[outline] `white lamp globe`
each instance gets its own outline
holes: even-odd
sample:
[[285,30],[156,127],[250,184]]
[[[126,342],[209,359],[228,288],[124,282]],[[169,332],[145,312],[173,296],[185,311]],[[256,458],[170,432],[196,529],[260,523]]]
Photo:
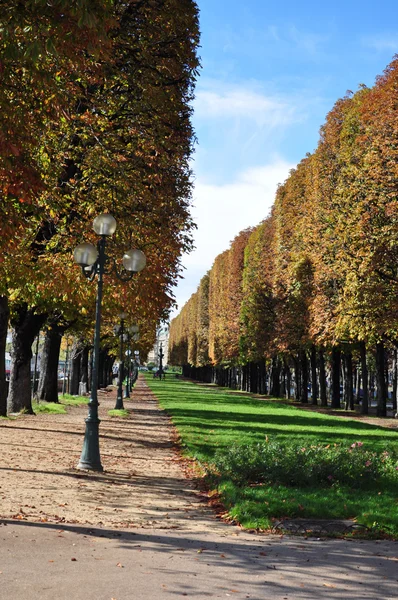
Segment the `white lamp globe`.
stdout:
[[75,249],[73,255],[75,262],[79,265],[83,267],[90,266],[94,264],[98,257],[98,253],[96,247],[89,243],[85,242],[78,245]]
[[115,218],[112,215],[104,213],[96,217],[93,222],[93,228],[96,233],[101,236],[110,236],[114,234],[117,226]]
[[145,255],[141,250],[135,249],[130,249],[124,254],[123,259],[123,265],[126,270],[132,272],[139,272],[145,268],[146,264],[146,259]]

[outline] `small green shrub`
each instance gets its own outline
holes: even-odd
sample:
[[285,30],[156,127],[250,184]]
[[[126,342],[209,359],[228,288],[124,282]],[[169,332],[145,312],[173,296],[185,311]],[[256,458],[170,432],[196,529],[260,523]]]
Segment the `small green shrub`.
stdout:
[[383,484],[398,487],[398,456],[396,451],[385,450],[376,452],[368,449],[360,442],[355,442],[349,447],[336,444],[330,445],[313,445],[305,446],[298,442],[282,443],[275,441],[267,441],[262,443],[252,444],[236,444],[229,449],[217,452],[208,472],[224,480],[228,479],[238,485],[271,484],[295,487],[343,485],[363,489],[373,489]]

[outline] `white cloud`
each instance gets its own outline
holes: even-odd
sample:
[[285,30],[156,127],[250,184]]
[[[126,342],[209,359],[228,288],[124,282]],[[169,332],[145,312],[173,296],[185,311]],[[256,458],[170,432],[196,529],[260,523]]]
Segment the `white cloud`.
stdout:
[[261,127],[272,127],[285,126],[303,119],[294,97],[286,98],[276,95],[267,95],[255,89],[255,84],[247,83],[232,87],[226,86],[221,82],[207,82],[207,84],[199,87],[194,105],[195,113],[195,119],[202,119],[206,120],[213,119],[221,120],[234,119],[243,119],[254,122]]
[[398,52],[398,33],[390,35],[379,35],[363,38],[363,44],[368,47],[369,47],[378,51]]
[[302,51],[314,57],[319,55],[321,47],[330,39],[328,35],[324,35],[313,33],[305,32],[298,29],[295,25],[291,25],[288,30],[287,35],[288,39],[296,45],[298,50]]
[[248,227],[255,226],[268,215],[275,198],[277,186],[287,178],[290,170],[296,166],[276,157],[271,163],[260,167],[250,168],[238,174],[235,180],[223,185],[208,184],[199,179],[196,183],[194,193],[194,206],[191,211],[198,228],[195,234],[195,240],[196,250],[190,254],[183,257],[183,264],[186,268],[183,281],[178,286],[175,293],[180,309],[197,287],[201,278],[211,267],[216,256],[228,248],[233,238],[242,230]]
[[194,192],[194,206],[191,211],[194,221],[199,225],[195,237],[197,249],[192,253],[186,256],[184,262],[186,266],[195,265],[203,265],[204,274],[218,254],[229,247],[230,241],[243,229],[256,225],[267,216],[274,201],[277,186],[287,178],[290,170],[294,166],[281,159],[275,159],[272,163],[260,167],[250,168],[238,174],[234,181],[221,185],[209,184],[200,179],[196,182]]
[[294,61],[297,55],[301,58],[319,61],[319,57],[325,53],[327,46],[333,38],[334,31],[331,25],[326,22],[316,29],[305,29],[285,20],[283,25],[272,24],[262,27],[260,22],[258,27],[248,27],[242,26],[237,29],[232,29],[228,26],[218,32],[224,54],[234,56],[236,61],[255,59],[259,56],[265,56],[269,60],[273,58],[277,60],[283,57]]

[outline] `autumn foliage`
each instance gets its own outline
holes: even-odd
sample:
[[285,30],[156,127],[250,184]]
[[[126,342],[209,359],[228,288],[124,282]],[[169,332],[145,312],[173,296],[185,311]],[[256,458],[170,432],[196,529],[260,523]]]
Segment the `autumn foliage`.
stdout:
[[[91,222],[99,214],[109,212],[117,219],[117,231],[107,246],[109,255],[120,262],[124,252],[133,246],[143,250],[147,258],[147,268],[127,284],[109,275],[104,289],[103,318],[104,334],[111,330],[120,311],[128,312],[130,322],[140,323],[141,331],[140,349],[143,357],[152,345],[159,322],[166,319],[174,301],[172,290],[181,270],[180,256],[192,246],[191,231],[193,226],[189,211],[192,184],[189,162],[195,140],[191,120],[191,105],[199,63],[197,55],[199,36],[197,7],[193,0],[156,0],[148,2],[101,0],[32,0],[22,3],[7,0],[2,4],[0,62],[2,81],[0,94],[0,213],[2,232],[0,243],[0,297],[5,300],[16,335],[21,327],[29,327],[29,340],[44,323],[54,321],[91,341],[95,306],[95,286],[86,281],[73,261],[73,250],[82,240],[97,243]],[[2,383],[0,374],[0,405]]]
[[[227,250],[217,257],[209,274],[208,329],[209,365],[220,370],[236,365],[253,373],[253,365],[265,364],[270,383],[269,389],[290,395],[290,371],[294,372],[297,398],[308,402],[307,388],[312,376],[312,400],[326,402],[324,385],[327,377],[333,406],[340,406],[340,383],[344,384],[344,399],[347,407],[353,408],[352,390],[367,392],[368,383],[362,349],[368,348],[368,364],[376,377],[379,415],[386,414],[386,386],[382,385],[387,367],[393,370],[393,395],[396,403],[396,348],[398,344],[398,111],[397,107],[398,59],[396,57],[371,89],[361,86],[357,92],[337,101],[326,118],[316,150],[302,160],[278,189],[271,214],[252,231],[241,233]],[[178,355],[179,364],[189,364],[194,375],[199,376],[201,364],[190,350],[190,340],[195,340],[198,304],[197,291],[171,325],[171,356],[187,326],[190,332]],[[244,378],[239,374],[234,377],[234,385],[241,385]],[[183,318],[188,325],[181,328]]]

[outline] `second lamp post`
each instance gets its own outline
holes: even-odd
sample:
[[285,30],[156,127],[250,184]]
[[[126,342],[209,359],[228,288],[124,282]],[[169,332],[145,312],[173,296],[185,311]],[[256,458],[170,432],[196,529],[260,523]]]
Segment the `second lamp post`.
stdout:
[[119,337],[120,350],[119,359],[118,381],[117,392],[117,397],[115,407],[116,410],[120,410],[124,409],[123,398],[123,391],[124,369],[124,351],[125,331],[124,322],[126,318],[126,313],[121,313],[118,315],[120,319],[120,324],[115,326],[115,331]]
[[127,332],[126,336],[127,342],[127,348],[125,354],[127,358],[127,363],[126,382],[125,387],[124,398],[130,398],[130,392],[132,388],[131,379],[131,353],[132,355],[131,346],[131,337],[134,341],[138,341],[139,337],[139,326],[135,324],[127,327]]

